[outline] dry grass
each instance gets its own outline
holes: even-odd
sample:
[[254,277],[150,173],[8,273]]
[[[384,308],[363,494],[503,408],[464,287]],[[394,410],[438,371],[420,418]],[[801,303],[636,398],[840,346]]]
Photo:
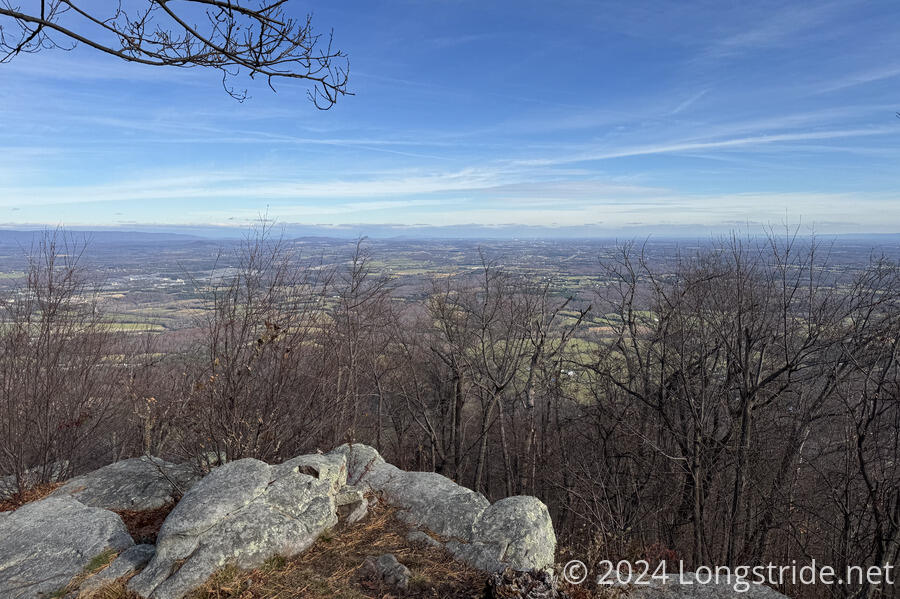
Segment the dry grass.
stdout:
[[[350,525],[342,524],[320,537],[311,548],[294,559],[273,558],[262,567],[248,572],[229,567],[218,573],[202,588],[192,594],[191,599],[382,599],[386,597],[467,599],[481,597],[485,580],[484,574],[455,561],[442,549],[410,545],[406,538],[409,528],[395,518],[395,510],[381,504],[372,508],[365,521]],[[409,588],[405,593],[384,587],[376,581],[359,579],[358,571],[367,556],[391,553],[412,572]]]
[[156,509],[140,511],[130,510],[115,511],[122,519],[130,534],[136,543],[156,544],[156,538],[164,520],[175,506],[174,502]]
[[50,599],[57,599],[66,596],[68,593],[76,591],[81,584],[87,579],[106,568],[117,556],[117,552],[111,549],[109,549],[94,557],[85,567],[83,572],[72,579],[66,586],[51,594]]
[[28,503],[42,499],[64,484],[59,482],[57,483],[47,483],[38,485],[29,489],[22,493],[16,493],[0,500],[0,512],[12,511]]
[[[295,558],[273,557],[259,568],[250,571],[229,567],[218,572],[202,587],[190,595],[189,599],[472,599],[482,597],[486,575],[455,561],[442,549],[410,545],[406,538],[409,528],[395,518],[395,510],[380,504],[371,509],[369,515],[361,522],[349,525],[341,524],[321,536],[313,546]],[[391,553],[413,573],[406,593],[385,587],[375,581],[360,579],[357,572],[367,556]],[[84,595],[80,599],[135,599],[125,588],[124,582],[120,581]]]
[[[486,575],[454,560],[446,551],[435,547],[413,546],[405,539],[410,528],[395,517],[396,510],[379,502],[362,522],[350,525],[342,523],[321,536],[311,548],[295,558],[273,557],[260,567],[249,571],[229,566],[213,575],[208,582],[186,599],[480,599],[484,596]],[[358,573],[366,556],[391,553],[412,571],[409,589],[404,592],[384,586],[377,581],[362,579]],[[629,594],[629,588],[598,587],[588,584],[578,586],[562,583],[561,587],[573,599],[625,599]],[[126,590],[127,578],[82,595],[78,599],[140,599]]]
[[77,599],[140,599],[138,596],[128,592],[126,588],[127,582],[129,578],[120,580],[102,587],[90,592],[86,592],[79,595]]

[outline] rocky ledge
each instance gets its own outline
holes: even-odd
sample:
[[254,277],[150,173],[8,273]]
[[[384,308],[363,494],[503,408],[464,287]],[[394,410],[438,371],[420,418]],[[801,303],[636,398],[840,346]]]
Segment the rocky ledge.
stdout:
[[[373,501],[383,502],[411,529],[403,534],[411,547],[439,547],[460,562],[489,574],[485,597],[563,599],[571,595],[553,574],[556,538],[547,507],[534,497],[516,496],[490,503],[485,497],[436,473],[406,472],[386,462],[372,446],[344,445],[324,454],[303,455],[273,466],[254,459],[243,459],[214,468],[203,478],[189,467],[149,457],[124,460],[70,480],[46,498],[0,514],[0,599],[31,599],[57,597],[73,599],[127,576],[129,593],[147,599],[182,599],[224,567],[254,568],[277,556],[289,558],[304,552],[324,533],[341,521],[351,527],[365,519]],[[729,585],[671,585],[623,590],[623,597],[722,599],[737,596]],[[404,593],[412,573],[391,554],[369,557],[359,568],[379,583]],[[147,514],[160,512],[165,515],[154,545],[136,545],[119,514]],[[785,597],[763,586],[739,596],[777,598]]]
[[[146,599],[180,599],[205,582],[218,569],[231,565],[250,569],[275,556],[292,557],[306,550],[341,518],[350,523],[364,519],[370,496],[388,503],[431,544],[441,545],[459,560],[484,571],[552,569],[556,540],[547,508],[534,497],[512,497],[491,504],[483,496],[434,473],[405,472],[385,462],[373,448],[359,444],[342,446],[329,453],[300,456],[274,466],[248,458],[217,467],[202,479],[187,468],[150,457],[125,460],[71,480],[48,497],[0,515],[0,599],[27,599],[80,593],[129,575],[128,590]],[[135,545],[119,515],[111,510],[151,510],[178,500],[158,532],[156,546]],[[90,577],[90,565],[105,555],[119,555],[110,565]]]

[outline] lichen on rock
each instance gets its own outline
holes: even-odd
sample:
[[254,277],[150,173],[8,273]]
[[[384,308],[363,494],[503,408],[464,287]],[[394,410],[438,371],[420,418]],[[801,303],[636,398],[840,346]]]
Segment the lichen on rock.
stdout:
[[129,582],[129,589],[141,596],[156,599],[179,599],[204,582],[217,570],[229,564],[244,568],[256,567],[274,555],[293,556],[307,549],[319,535],[337,522],[334,498],[333,479],[316,477],[300,472],[296,464],[272,466],[250,458],[229,463],[216,469],[188,492],[166,519],[159,533],[155,556],[145,570]]
[[492,504],[480,494],[457,484],[440,474],[425,472],[407,472],[385,462],[374,448],[361,444],[339,446],[330,453],[346,457],[350,480],[367,486],[380,494],[387,503],[400,509],[398,516],[413,527],[436,534],[448,540],[441,544],[458,559],[484,571],[501,571],[508,567],[517,570],[550,570],[553,565],[556,543],[555,532],[546,506],[536,498],[521,496],[507,498]]
[[117,552],[125,550],[134,544],[120,516],[110,511],[85,505],[70,497],[49,497],[21,507],[0,519],[0,598],[13,597],[20,599],[38,598],[58,591],[66,586],[76,576],[82,573],[95,557],[110,551]]

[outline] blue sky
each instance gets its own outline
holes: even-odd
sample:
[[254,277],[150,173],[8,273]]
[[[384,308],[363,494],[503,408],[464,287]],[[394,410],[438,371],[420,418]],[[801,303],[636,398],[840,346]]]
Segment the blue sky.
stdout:
[[471,2],[463,0],[289,2],[299,16],[310,10],[319,28],[334,28],[335,44],[350,55],[352,97],[343,98],[330,112],[320,112],[306,101],[303,84],[280,83],[276,94],[250,81],[250,100],[239,104],[223,92],[217,73],[128,65],[85,48],[20,56],[0,69],[0,224],[7,226],[245,225],[265,213],[281,222],[350,227],[364,234],[375,225],[583,227],[599,232],[723,230],[789,222],[825,233],[900,232],[900,62],[900,3],[893,1],[797,2]]

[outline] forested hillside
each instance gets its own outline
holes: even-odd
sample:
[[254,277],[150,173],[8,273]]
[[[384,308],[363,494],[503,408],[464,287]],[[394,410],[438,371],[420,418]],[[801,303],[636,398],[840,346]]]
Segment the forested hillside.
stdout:
[[[530,277],[484,253],[481,267],[466,272],[428,273],[414,299],[396,297],[396,278],[372,265],[376,259],[361,241],[351,259],[334,265],[299,255],[295,246],[264,228],[247,237],[217,276],[193,282],[200,302],[191,331],[175,348],[152,332],[116,327],[86,248],[63,233],[49,234],[31,249],[24,276],[5,288],[0,315],[0,474],[14,476],[19,492],[126,457],[148,454],[175,460],[255,457],[270,463],[352,441],[370,444],[401,469],[436,471],[493,499],[533,494],[549,506],[563,556],[599,559],[682,559],[693,565],[745,565],[813,559],[838,568],[894,563],[900,552],[900,267],[876,255],[856,269],[832,268],[830,247],[787,234],[748,239],[735,236],[650,259],[640,244],[622,244],[612,256],[596,260],[597,283],[590,294],[566,295],[553,277]],[[822,589],[788,585],[780,590],[793,597],[821,596]],[[844,585],[826,589],[840,597],[868,589]]]

